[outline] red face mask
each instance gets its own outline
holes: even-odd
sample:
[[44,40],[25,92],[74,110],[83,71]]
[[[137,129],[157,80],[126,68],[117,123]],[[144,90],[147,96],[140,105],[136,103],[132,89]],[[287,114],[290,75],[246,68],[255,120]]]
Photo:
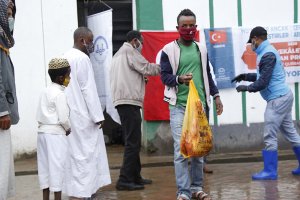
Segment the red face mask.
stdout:
[[196,27],[198,26],[195,26],[190,28],[180,27],[178,29],[179,33],[181,37],[182,38],[187,41],[190,41],[194,39],[196,32]]

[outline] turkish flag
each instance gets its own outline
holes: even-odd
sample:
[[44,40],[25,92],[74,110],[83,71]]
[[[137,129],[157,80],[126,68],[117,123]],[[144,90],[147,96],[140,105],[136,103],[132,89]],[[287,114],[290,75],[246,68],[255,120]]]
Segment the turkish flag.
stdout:
[[216,30],[214,31],[210,31],[209,33],[210,39],[210,43],[213,44],[217,44],[226,43],[227,39],[227,34],[225,30]]
[[[159,120],[169,120],[169,110],[168,106],[169,106],[167,102],[163,101],[164,95],[164,86],[159,76],[152,76],[148,78],[148,83],[146,84],[146,88],[144,102],[144,120],[152,121]],[[162,48],[168,43],[175,40],[179,38],[178,32],[142,32],[143,39],[143,46],[142,53],[145,58],[150,62],[155,63],[160,63],[160,56]],[[197,30],[195,39],[198,41],[199,39],[199,33]]]

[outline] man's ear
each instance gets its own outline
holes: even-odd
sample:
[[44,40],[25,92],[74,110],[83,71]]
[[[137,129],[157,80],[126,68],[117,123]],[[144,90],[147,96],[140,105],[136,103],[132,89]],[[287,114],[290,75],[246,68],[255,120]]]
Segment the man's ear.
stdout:
[[64,82],[65,77],[63,76],[59,76],[58,79],[61,84]]
[[80,43],[83,44],[85,43],[85,40],[82,36],[80,39]]

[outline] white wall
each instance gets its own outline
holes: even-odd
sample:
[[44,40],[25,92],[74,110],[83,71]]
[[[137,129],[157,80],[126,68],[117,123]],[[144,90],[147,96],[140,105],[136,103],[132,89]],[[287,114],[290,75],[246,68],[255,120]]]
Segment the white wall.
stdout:
[[50,59],[56,56],[62,55],[66,51],[73,46],[73,33],[77,26],[77,5],[76,0],[16,0],[17,9],[14,36],[16,42],[15,46],[11,49],[11,56],[14,64],[16,77],[17,94],[19,105],[20,122],[16,125],[12,127],[12,139],[15,156],[20,154],[33,152],[36,150],[37,124],[35,117],[38,99],[41,92],[49,82],[47,71],[47,65]]
[[198,27],[200,29],[209,27],[209,1],[207,0],[206,1],[200,0],[162,0],[163,12],[163,16],[164,30],[176,30],[177,22],[177,17],[181,10],[186,9],[184,8],[189,8],[195,13]]

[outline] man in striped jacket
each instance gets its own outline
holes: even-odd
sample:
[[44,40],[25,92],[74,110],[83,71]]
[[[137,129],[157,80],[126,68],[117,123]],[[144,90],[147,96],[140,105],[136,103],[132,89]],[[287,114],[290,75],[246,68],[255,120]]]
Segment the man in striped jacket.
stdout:
[[177,17],[177,29],[180,35],[180,38],[166,45],[162,51],[160,64],[161,66],[161,81],[165,84],[164,99],[165,101],[169,102],[170,116],[170,121],[171,129],[174,141],[174,161],[176,181],[178,190],[177,195],[177,200],[190,200],[192,197],[203,200],[209,200],[210,198],[203,190],[203,158],[201,157],[191,159],[191,173],[189,173],[188,164],[188,159],[184,158],[180,153],[180,140],[185,109],[189,89],[188,85],[189,81],[193,79],[194,82],[202,103],[206,109],[206,113],[208,117],[210,102],[210,95],[212,95],[216,104],[218,114],[221,114],[223,110],[223,106],[219,96],[219,92],[213,81],[210,70],[207,52],[206,48],[193,40],[196,32],[196,16],[190,9],[183,9]]

